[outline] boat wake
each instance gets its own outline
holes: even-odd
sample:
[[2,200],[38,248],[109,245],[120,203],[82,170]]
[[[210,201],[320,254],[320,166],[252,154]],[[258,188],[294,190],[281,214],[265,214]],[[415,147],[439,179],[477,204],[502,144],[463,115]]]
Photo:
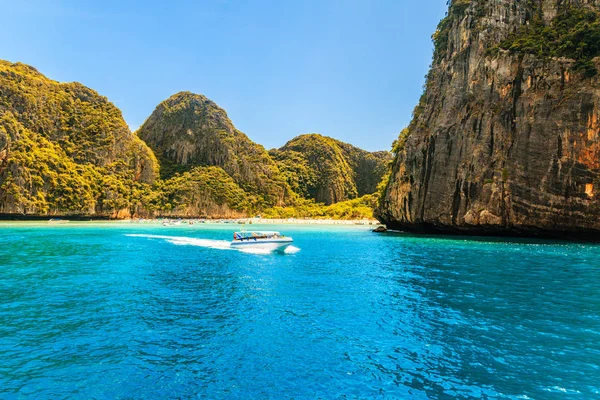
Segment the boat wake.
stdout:
[[[214,249],[227,250],[236,250],[244,253],[257,254],[272,254],[272,250],[246,248],[239,249],[232,248],[229,241],[223,240],[216,240],[185,237],[169,236],[146,234],[127,234],[124,236],[133,237],[138,237],[152,239],[161,239],[166,241],[175,245],[187,245]],[[290,246],[283,251],[284,254],[294,254],[301,250],[299,248],[294,246]]]
[[170,243],[177,245],[187,245],[210,248],[226,250],[230,250],[230,242],[223,240],[218,240],[202,239],[186,237],[169,236],[146,234],[127,234],[124,236],[133,237],[139,237],[153,239],[161,239],[165,240]]
[[[244,253],[255,254],[270,254],[276,252],[277,252],[277,250],[273,250],[256,248],[240,248],[236,249],[233,249]],[[281,253],[286,254],[294,254],[300,251],[300,248],[293,246],[289,246]]]
[[284,254],[293,254],[298,253],[301,249],[295,246],[291,245],[285,249]]

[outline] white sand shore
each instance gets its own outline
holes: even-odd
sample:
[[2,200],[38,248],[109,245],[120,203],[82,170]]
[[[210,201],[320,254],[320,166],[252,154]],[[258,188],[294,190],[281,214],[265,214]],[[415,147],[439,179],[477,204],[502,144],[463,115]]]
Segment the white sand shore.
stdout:
[[312,219],[306,218],[298,219],[294,218],[282,219],[254,218],[230,219],[170,219],[164,218],[166,219],[141,219],[125,220],[127,221],[137,223],[159,223],[172,225],[175,224],[187,224],[206,223],[211,224],[218,223],[245,224],[249,225],[254,224],[275,224],[279,225],[284,224],[299,224],[322,225],[371,225],[376,226],[381,224],[380,222],[374,219],[347,220],[325,219]]
[[380,225],[379,221],[375,220],[346,220],[324,219],[264,219],[250,219],[251,223],[272,224],[319,224],[342,225]]

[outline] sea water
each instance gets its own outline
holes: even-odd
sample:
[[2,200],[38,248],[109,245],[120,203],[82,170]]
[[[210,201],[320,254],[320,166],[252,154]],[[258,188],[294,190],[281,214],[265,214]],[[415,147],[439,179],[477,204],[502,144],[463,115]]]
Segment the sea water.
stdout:
[[400,398],[590,398],[600,396],[600,247],[592,244],[530,240],[421,236],[371,233],[368,226],[252,225],[252,229],[277,229],[294,238],[294,246],[285,253],[254,254],[230,249],[228,245],[237,224],[208,224],[172,226],[128,223],[71,223],[60,225],[33,223],[0,223],[0,398],[149,398],[327,399]]

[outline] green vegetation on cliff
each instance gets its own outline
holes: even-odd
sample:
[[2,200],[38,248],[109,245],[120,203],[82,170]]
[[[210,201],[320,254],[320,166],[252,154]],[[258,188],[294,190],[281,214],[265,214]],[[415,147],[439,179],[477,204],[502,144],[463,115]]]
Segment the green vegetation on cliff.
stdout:
[[491,49],[489,53],[494,53],[499,49],[508,50],[512,52],[531,54],[544,58],[553,57],[564,57],[576,60],[575,69],[582,71],[586,77],[593,77],[598,73],[592,59],[600,55],[600,14],[597,10],[585,7],[569,5],[567,4],[559,10],[558,14],[547,24],[541,14],[541,9],[537,10],[529,24],[524,26],[518,31]]
[[[373,193],[386,168],[388,152],[370,153],[341,142],[318,135],[305,135],[291,141],[283,148],[272,152],[277,161],[263,148],[234,127],[224,111],[206,97],[186,92],[178,93],[160,104],[136,134],[131,133],[118,109],[105,98],[79,83],[61,83],[48,79],[32,67],[0,61],[0,213],[44,215],[77,214],[95,216],[173,216],[238,217],[260,214],[277,217],[361,218],[372,216],[373,197],[357,197]],[[355,199],[329,206],[315,202],[312,198],[332,202]]]
[[251,141],[246,135],[235,128],[224,110],[204,96],[187,92],[180,92],[159,104],[152,114],[139,129],[138,134],[154,151],[161,163],[161,176],[167,180],[177,173],[183,173],[199,166],[215,166],[223,169],[246,194],[255,199],[256,205],[263,207],[292,204],[295,197],[275,163],[263,147]]
[[2,186],[3,200],[12,199],[22,212],[44,213],[61,212],[74,212],[93,213],[97,200],[100,195],[100,187],[101,177],[96,169],[89,165],[79,165],[69,158],[61,148],[40,135],[22,128],[19,140],[12,145],[7,167],[4,171]]
[[366,195],[359,198],[348,200],[330,205],[325,205],[321,203],[317,203],[313,200],[305,200],[299,201],[297,205],[289,207],[274,207],[264,211],[261,217],[268,218],[301,218],[324,219],[356,219],[373,218],[373,211],[377,204],[377,195]]
[[327,204],[331,204],[374,193],[387,168],[387,164],[391,158],[389,152],[379,152],[371,153],[334,139],[317,134],[305,134],[292,139],[281,148],[271,150],[270,154],[278,163],[292,189],[303,197]]
[[471,4],[473,0],[448,0],[447,2],[449,7],[447,15],[439,23],[436,30],[432,36],[432,40],[434,45],[434,53],[433,58],[434,62],[438,62],[442,59],[445,58],[448,52],[449,37],[448,36],[452,27],[453,22],[464,14],[466,10]]
[[191,216],[210,217],[208,216],[231,217],[241,216],[256,208],[257,199],[251,197],[235,183],[233,179],[222,169],[218,167],[196,167],[191,170],[182,174],[178,174],[165,181],[157,181],[155,189],[146,200],[147,207],[161,215]]
[[[600,55],[600,14],[597,9],[592,6],[575,5],[569,2],[558,2],[556,15],[549,21],[545,19],[543,14],[542,3],[530,0],[526,2],[530,11],[527,15],[528,21],[506,39],[489,47],[488,54],[497,54],[500,49],[516,53],[531,54],[543,58],[564,57],[576,60],[575,69],[583,72],[586,77],[594,77],[598,72],[592,60]],[[471,0],[448,0],[449,8],[447,16],[441,21],[432,37],[434,45],[434,63],[443,60],[448,53],[449,36],[455,22],[465,15],[466,10],[475,2]],[[485,6],[485,1],[476,2],[476,10],[472,10],[479,17],[484,16]]]
[[122,209],[133,209],[137,207],[132,187],[151,184],[157,175],[158,165],[153,153],[142,141],[130,132],[118,109],[104,97],[78,83],[61,83],[50,80],[31,67],[20,63],[14,64],[0,60],[0,212],[11,213],[55,214],[73,213],[82,214],[111,214]]

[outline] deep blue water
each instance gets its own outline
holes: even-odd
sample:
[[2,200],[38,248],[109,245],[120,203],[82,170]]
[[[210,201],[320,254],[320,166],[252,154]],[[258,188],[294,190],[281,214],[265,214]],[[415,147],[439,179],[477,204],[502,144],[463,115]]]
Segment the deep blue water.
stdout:
[[[393,234],[380,235],[369,232],[368,227],[264,226],[293,236],[299,251],[292,254],[249,254],[223,248],[237,225],[201,225],[174,227],[119,223],[50,225],[27,223],[0,225],[0,398],[210,398],[332,399],[337,398],[587,398],[600,397],[600,246],[580,243],[428,237]],[[175,236],[175,241],[150,235]]]

